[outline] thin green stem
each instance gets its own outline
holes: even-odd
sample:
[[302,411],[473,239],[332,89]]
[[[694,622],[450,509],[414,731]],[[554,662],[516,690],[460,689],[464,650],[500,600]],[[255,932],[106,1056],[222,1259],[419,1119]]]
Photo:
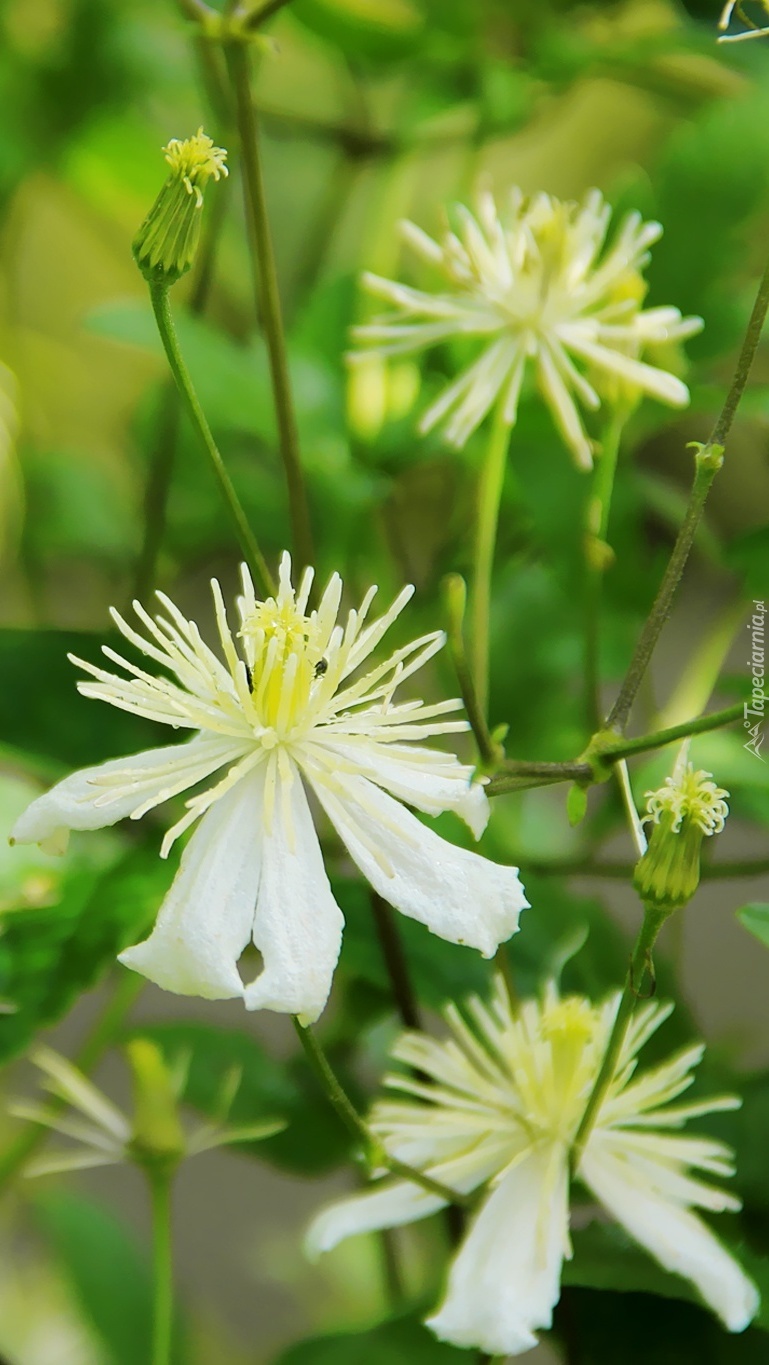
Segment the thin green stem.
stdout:
[[653,733],[633,739],[618,739],[616,745],[609,743],[606,752],[610,759],[626,758],[636,754],[659,748],[694,735],[705,733],[729,724],[743,717],[743,702],[731,706]]
[[171,1216],[171,1201],[172,1177],[168,1171],[152,1169],[147,1172],[151,1198],[153,1239],[153,1298],[152,1365],[170,1365],[171,1357],[173,1317],[173,1274]]
[[406,1028],[420,1029],[422,1025],[416,996],[408,969],[408,964],[392,908],[386,900],[373,891],[370,897],[375,928],[386,969],[391,983],[393,998],[402,1022]]
[[593,472],[593,483],[587,506],[587,523],[584,536],[585,571],[584,626],[585,707],[590,732],[596,729],[600,721],[600,617],[603,577],[610,553],[607,538],[613,489],[625,413],[617,410],[607,425]]
[[[566,859],[547,862],[529,859],[522,853],[519,859],[512,853],[512,862],[520,861],[525,864],[528,873],[554,877],[577,876],[628,881],[633,875],[634,863],[621,861],[602,862],[589,858]],[[701,880],[723,880],[763,876],[769,872],[769,858],[763,859],[726,861],[712,864],[703,864],[701,870]]]
[[642,630],[620,691],[605,723],[607,729],[624,730],[637,693],[664,625],[668,618],[674,596],[682,576],[702,516],[709,491],[719,467],[717,459],[703,461],[698,452],[692,489],[684,519],[653,605]]
[[[168,503],[179,438],[180,397],[174,383],[170,380],[161,395],[144,498],[144,532],[133,584],[132,598],[144,599],[154,586],[157,574],[157,564],[166,528]],[[211,209],[205,222],[204,233],[195,263],[193,281],[188,302],[188,311],[195,316],[203,312],[211,287],[216,250],[224,221],[228,196],[221,191],[214,197]]]
[[479,481],[473,554],[473,576],[471,658],[479,711],[485,717],[488,707],[491,590],[493,565],[500,507],[510,435],[510,424],[504,418],[504,407],[499,405],[490,428],[487,447]]
[[747,382],[769,307],[769,260],[761,279],[738,358],[734,376],[722,409],[706,444],[696,454],[695,475],[686,513],[655,601],[643,628],[616,701],[606,721],[606,727],[623,730],[662,629],[669,615],[673,599],[685,567],[712,483],[723,462],[723,447],[729,433]]
[[310,1028],[301,1024],[294,1015],[294,1025],[304,1051],[330,1103],[351,1135],[361,1142],[365,1156],[370,1165],[383,1166],[392,1173],[415,1183],[448,1204],[468,1206],[473,1202],[471,1198],[456,1191],[388,1153],[371,1133],[364,1119],[358,1113],[335,1074],[316,1036]]
[[615,1074],[627,1031],[638,999],[642,996],[644,979],[648,978],[652,992],[654,984],[652,950],[667,914],[646,906],[643,921],[634,946],[621,998],[601,1065],[572,1146],[571,1159],[572,1169],[576,1174],[593,1125]]
[[310,565],[314,559],[309,511],[300,456],[298,435],[288,365],[276,266],[265,194],[257,116],[251,93],[249,58],[247,47],[242,41],[233,41],[225,43],[225,55],[234,95],[241,156],[247,225],[257,296],[257,305],[265,336],[269,360],[280,446],[288,495],[293,547],[300,565]]
[[248,521],[215,442],[200,404],[181,352],[170,308],[167,285],[150,282],[149,291],[157,326],[173,376],[186,411],[209,458],[221,492],[231,516],[246,561],[267,595],[274,595],[275,584]]
[[501,746],[496,744],[489,732],[484,711],[481,707],[465,648],[463,628],[466,602],[466,584],[459,574],[451,574],[444,579],[442,585],[446,614],[448,647],[467,715],[476,743],[483,771],[487,773],[494,771],[504,756]]
[[[91,1070],[114,1040],[136,998],[146,983],[142,977],[133,972],[121,969],[115,988],[104,1009],[74,1059],[77,1068],[86,1073]],[[47,1126],[29,1123],[0,1156],[0,1193],[4,1190],[51,1133]],[[47,1102],[48,1109],[55,1112],[65,1107],[66,1101],[54,1094]]]

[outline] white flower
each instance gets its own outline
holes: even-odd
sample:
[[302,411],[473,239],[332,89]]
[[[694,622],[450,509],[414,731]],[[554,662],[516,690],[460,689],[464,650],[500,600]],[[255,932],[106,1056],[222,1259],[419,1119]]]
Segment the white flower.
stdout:
[[409,353],[461,336],[480,338],[484,343],[479,356],[426,411],[419,425],[424,433],[444,421],[448,441],[461,447],[493,407],[501,404],[504,421],[514,426],[526,366],[531,364],[560,434],[581,467],[592,467],[592,448],[577,404],[594,411],[602,402],[597,387],[618,381],[677,408],[687,405],[690,393],[680,379],[639,359],[646,345],[680,340],[701,330],[701,318],[683,318],[676,307],[640,308],[646,290],[641,271],[649,259],[648,249],[661,235],[662,227],[630,213],[609,244],[605,245],[612,210],[596,189],[589,192],[582,204],[563,202],[542,193],[528,200],[515,188],[502,215],[489,192],[479,195],[477,217],[461,204],[456,206],[457,233],[447,229],[440,244],[411,222],[400,225],[408,244],[447,281],[443,292],[428,293],[368,273],[362,277],[368,290],[398,310],[354,330],[355,337],[383,356]]
[[[240,1071],[235,1067],[225,1078],[220,1091],[217,1120],[197,1126],[189,1133],[181,1125],[177,1110],[186,1079],[186,1066],[167,1067],[157,1046],[147,1040],[137,1039],[128,1044],[128,1059],[144,1081],[150,1077],[150,1088],[143,1103],[137,1103],[135,1116],[131,1119],[67,1059],[46,1046],[34,1049],[29,1058],[43,1073],[45,1087],[54,1099],[49,1107],[36,1101],[13,1101],[8,1108],[10,1115],[47,1128],[73,1141],[73,1145],[50,1152],[25,1163],[24,1175],[37,1176],[129,1162],[146,1165],[159,1158],[174,1165],[183,1159],[223,1146],[267,1138],[286,1127],[283,1120],[266,1119],[249,1125],[228,1126],[226,1120],[240,1082]],[[69,1106],[76,1114],[63,1110],[61,1106]]]
[[[404,807],[404,802],[431,815],[455,810],[479,838],[488,820],[488,802],[470,767],[419,742],[434,735],[467,729],[465,721],[444,718],[462,705],[456,699],[427,705],[417,700],[393,703],[394,691],[441,648],[445,636],[436,631],[398,649],[362,677],[358,673],[413,593],[406,587],[382,616],[367,624],[375,587],[342,626],[337,621],[343,583],[333,574],[317,609],[306,614],[313,571],[306,571],[297,595],[291,585],[289,556],[283,555],[278,598],[258,602],[245,567],[239,608],[241,657],[231,633],[218,583],[212,584],[224,664],[170,600],[158,594],[167,614],[154,619],[134,603],[145,634],[138,633],[113,611],[119,630],[172,677],[152,676],[104,646],[103,653],[130,676],[122,677],[75,658],[91,677],[77,686],[82,694],[194,734],[187,743],[152,750],[76,772],[32,803],[16,824],[12,839],[62,849],[68,831],[98,828],[141,815],[180,793],[220,776],[187,801],[187,812],[166,834],[161,853],[166,856],[176,837],[201,817],[149,939],[121,954],[122,961],[168,990],[211,998],[242,997],[248,1009],[264,1007],[314,1020],[324,1008],[340,948],[343,918],[331,892],[305,789],[314,794],[359,868],[380,896],[445,939],[475,947],[487,957],[517,929],[519,912],[527,903],[515,868],[494,864],[439,837]],[[264,971],[244,986],[236,963],[251,938],[263,956]]]
[[[742,5],[738,0],[728,0],[720,16],[718,27],[722,32],[717,41],[722,42],[732,42],[764,37],[769,35],[769,27],[756,25],[746,14]],[[724,32],[729,26],[734,13],[746,26],[745,30],[731,34]],[[765,16],[768,8],[766,0],[759,0],[759,8],[763,10]]]
[[[601,1063],[620,997],[614,995],[598,1008],[582,997],[561,998],[551,984],[540,1002],[528,1000],[514,1016],[501,981],[488,1008],[476,998],[466,1004],[473,1030],[452,1006],[445,1014],[453,1036],[441,1042],[419,1033],[403,1034],[392,1054],[413,1071],[388,1076],[387,1084],[407,1097],[375,1103],[371,1127],[389,1152],[462,1193],[490,1185],[451,1267],[445,1299],[428,1323],[442,1340],[500,1355],[517,1354],[536,1346],[535,1329],[549,1327],[558,1297],[562,1260],[569,1255],[569,1153]],[[692,1209],[737,1209],[740,1201],[691,1174],[697,1170],[724,1177],[732,1174],[731,1151],[716,1141],[672,1133],[690,1117],[740,1105],[734,1097],[672,1104],[690,1084],[704,1048],[694,1045],[653,1070],[635,1075],[637,1053],[673,1008],[647,1002],[636,1009],[609,1089],[602,1103],[579,1165],[578,1177],[621,1226],[667,1269],[688,1278],[731,1331],[743,1331],[757,1310],[758,1296],[754,1284]],[[442,1201],[415,1184],[387,1178],[375,1190],[339,1202],[318,1214],[307,1235],[310,1253],[327,1250],[347,1235],[411,1222],[442,1208]]]

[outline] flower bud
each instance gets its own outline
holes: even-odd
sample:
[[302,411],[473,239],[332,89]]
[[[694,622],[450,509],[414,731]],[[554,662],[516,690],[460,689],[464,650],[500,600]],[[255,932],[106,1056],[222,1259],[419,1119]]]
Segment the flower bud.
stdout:
[[673,773],[659,790],[646,793],[648,817],[655,823],[647,851],[634,869],[634,885],[645,903],[670,912],[685,905],[695,893],[700,879],[700,852],[703,838],[721,832],[728,814],[727,792],[712,781],[712,774],[684,762],[687,744]]
[[177,1086],[160,1049],[151,1041],[141,1038],[128,1042],[126,1050],[134,1081],[134,1110],[131,1148],[135,1160],[148,1167],[162,1166],[173,1169],[185,1154],[186,1143],[179,1116]]
[[201,127],[194,136],[184,141],[172,139],[164,149],[165,158],[172,171],[136,236],[131,249],[137,264],[148,282],[171,285],[189,269],[194,259],[200,236],[204,189],[211,176],[216,180],[228,174],[225,149],[216,147]]

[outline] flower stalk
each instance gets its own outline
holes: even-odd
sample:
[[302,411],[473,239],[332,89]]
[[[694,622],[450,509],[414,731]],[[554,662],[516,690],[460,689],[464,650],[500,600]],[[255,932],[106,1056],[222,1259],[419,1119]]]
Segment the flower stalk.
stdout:
[[464,1207],[471,1207],[473,1200],[391,1155],[374,1137],[365,1121],[350,1100],[334,1071],[316,1035],[310,1027],[303,1025],[295,1015],[292,1020],[301,1044],[310,1065],[320,1083],[327,1098],[344,1125],[355,1139],[360,1142],[367,1165],[373,1169],[384,1167],[391,1173],[413,1182],[448,1203]]
[[182,355],[170,307],[168,286],[162,282],[149,282],[150,297],[157,326],[175,382],[185,409],[208,456],[215,476],[233,522],[243,554],[254,575],[267,593],[275,593],[274,581],[238,497],[210,429]]
[[[654,994],[655,980],[652,954],[658,935],[669,912],[645,904],[643,921],[633,949],[621,997],[601,1065],[575,1136],[571,1151],[571,1166],[573,1174],[577,1171],[595,1121],[613,1078],[628,1028],[638,1000]],[[643,984],[648,980],[648,990]]]
[[487,447],[482,465],[478,489],[473,554],[471,637],[472,670],[480,714],[485,717],[488,712],[491,592],[494,556],[511,428],[505,407],[496,408],[489,430]]
[[148,1181],[151,1197],[153,1243],[153,1298],[152,1365],[170,1365],[171,1357],[173,1321],[173,1269],[171,1215],[171,1196],[173,1177],[170,1172],[161,1168],[148,1169]]
[[723,463],[724,447],[746,386],[758,346],[769,306],[769,261],[767,261],[758,289],[738,358],[733,379],[725,401],[706,444],[697,448],[695,458],[695,474],[686,513],[655,601],[643,628],[618,696],[606,721],[606,727],[621,732],[625,727],[634,701],[663,627],[669,615],[673,599],[687,562],[712,484]]
[[288,364],[274,250],[269,222],[263,176],[258,121],[251,93],[249,56],[246,42],[237,37],[223,43],[234,98],[240,149],[248,235],[254,273],[258,307],[267,346],[281,453],[288,496],[294,554],[300,566],[310,565],[314,559],[310,518],[299,447],[299,441]]

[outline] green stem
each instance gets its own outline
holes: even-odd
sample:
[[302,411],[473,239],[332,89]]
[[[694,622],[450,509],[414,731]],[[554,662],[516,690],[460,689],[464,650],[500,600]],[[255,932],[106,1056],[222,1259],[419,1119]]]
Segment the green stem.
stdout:
[[587,524],[584,537],[585,571],[585,641],[585,702],[588,725],[591,732],[596,729],[600,721],[600,615],[603,579],[608,551],[607,537],[612,495],[625,413],[618,410],[607,425],[593,472],[593,484],[587,506]]
[[176,385],[187,413],[209,457],[216,478],[232,519],[246,561],[267,595],[274,595],[276,587],[230,478],[209,427],[182,356],[170,308],[167,285],[160,283],[150,283],[149,288],[152,305],[159,332]]
[[411,1181],[440,1198],[446,1203],[469,1207],[473,1202],[471,1198],[456,1191],[388,1153],[371,1134],[365,1121],[358,1113],[335,1074],[317,1038],[310,1028],[301,1024],[295,1015],[294,1024],[303,1049],[330,1103],[351,1135],[361,1142],[367,1159],[373,1166],[383,1166],[392,1173]]
[[589,1136],[601,1106],[613,1079],[626,1035],[637,1001],[642,992],[643,977],[648,976],[653,987],[654,980],[652,960],[652,950],[667,913],[645,906],[643,922],[634,947],[618,1009],[600,1068],[572,1146],[571,1159],[572,1169],[576,1175]]
[[741,702],[723,709],[635,739],[618,739],[616,746],[610,743],[605,751],[609,759],[620,759],[665,746],[685,738],[717,729],[743,717],[743,703]]
[[408,965],[392,908],[386,900],[373,891],[370,897],[375,928],[392,989],[393,997],[402,1022],[406,1028],[418,1029],[422,1026],[416,997],[408,969]]
[[246,45],[239,40],[225,43],[225,55],[235,100],[242,166],[247,224],[257,295],[257,303],[267,346],[281,453],[288,494],[293,548],[301,566],[311,564],[314,558],[309,512],[300,457],[298,435],[291,389],[276,266],[266,203],[257,117],[251,94],[249,59]]
[[152,1210],[153,1244],[153,1298],[152,1365],[170,1365],[171,1358],[173,1315],[173,1292],[171,1206],[172,1176],[166,1171],[151,1169],[148,1173]]
[[[113,1041],[136,998],[146,983],[143,978],[132,972],[121,969],[114,991],[74,1060],[78,1069],[86,1073],[92,1069]],[[18,1172],[50,1134],[49,1127],[30,1123],[0,1156],[0,1193],[8,1186]],[[66,1101],[57,1096],[51,1096],[46,1107],[55,1112],[65,1107]]]
[[476,743],[483,771],[487,773],[495,771],[504,755],[501,746],[495,743],[489,732],[484,712],[481,707],[465,649],[463,629],[466,600],[466,587],[461,575],[451,574],[444,579],[442,586],[446,612],[448,648],[468,718]]
[[[157,573],[157,563],[165,533],[172,476],[176,458],[179,433],[179,394],[173,382],[169,381],[161,397],[144,500],[144,532],[133,585],[132,598],[144,599],[154,586]],[[194,267],[194,277],[188,302],[188,311],[195,316],[203,312],[211,287],[216,250],[224,221],[227,203],[224,184],[213,200],[212,208],[205,221],[204,232]]]
[[510,435],[510,425],[503,418],[504,409],[500,404],[494,416],[479,481],[473,557],[473,581],[471,659],[479,710],[485,716],[488,709],[490,625],[491,590],[493,565],[499,514]]
[[763,273],[738,358],[734,376],[724,404],[705,446],[697,451],[695,476],[686,513],[655,601],[644,625],[618,697],[606,721],[607,728],[623,730],[661,631],[668,617],[674,596],[685,567],[712,483],[722,463],[724,443],[728,436],[748,379],[769,307],[769,260]]
[[[621,880],[626,881],[633,877],[634,863],[616,861],[612,862],[601,862],[588,858],[578,858],[544,862],[528,858],[522,853],[518,859],[513,853],[510,858],[514,862],[519,861],[524,864],[528,873],[543,876],[563,877],[568,876],[579,876]],[[769,858],[764,859],[728,861],[703,865],[701,869],[701,880],[722,880],[762,876],[769,872]]]

